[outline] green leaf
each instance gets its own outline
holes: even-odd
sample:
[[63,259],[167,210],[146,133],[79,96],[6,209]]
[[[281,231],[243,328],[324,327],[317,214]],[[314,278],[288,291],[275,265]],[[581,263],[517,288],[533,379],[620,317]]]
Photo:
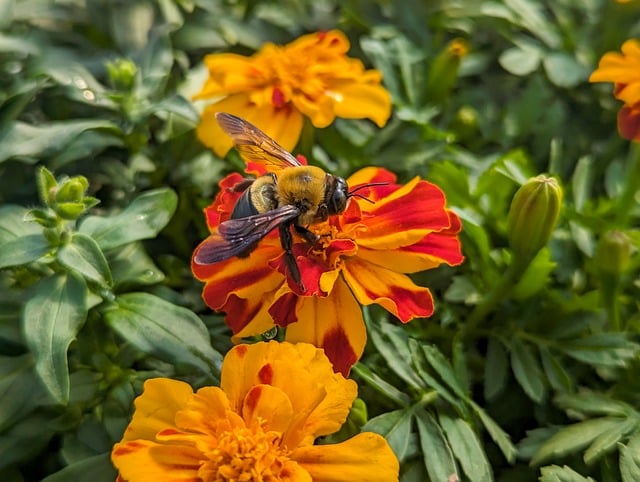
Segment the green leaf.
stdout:
[[[13,158],[34,164],[41,159],[55,156],[64,152],[70,143],[84,132],[94,130],[102,130],[116,134],[120,131],[118,126],[110,121],[98,119],[90,120],[75,120],[51,122],[35,126],[21,122],[15,122],[0,143],[0,162]],[[86,155],[86,149],[81,149],[78,155]]]
[[545,56],[543,63],[545,70],[550,81],[556,86],[566,88],[574,87],[579,84],[587,80],[588,74],[587,70],[582,64],[578,63],[575,57],[563,52],[554,52]]
[[519,339],[515,338],[511,341],[510,352],[512,369],[516,379],[527,395],[533,400],[539,403],[544,399],[546,392],[543,375],[539,362],[535,356],[531,346],[522,342]]
[[639,420],[635,418],[620,419],[617,425],[612,427],[598,436],[584,453],[584,462],[590,465],[606,454],[614,450],[622,438],[627,436],[631,432],[638,428]]
[[531,460],[531,465],[539,465],[546,462],[578,451],[588,446],[600,435],[613,429],[619,425],[620,419],[616,417],[605,417],[603,418],[591,419],[568,426],[559,431],[545,442],[535,454]]
[[174,191],[166,187],[148,191],[134,199],[131,204],[120,213],[109,217],[90,216],[84,219],[80,226],[79,231],[92,237],[103,251],[127,244],[134,241],[155,237],[171,218],[177,206],[177,197]]
[[10,241],[29,235],[41,233],[42,229],[37,223],[25,221],[25,218],[28,214],[30,210],[21,206],[11,205],[0,206],[0,246]]
[[524,47],[522,48],[514,47],[505,51],[500,55],[498,60],[500,64],[504,69],[513,74],[519,76],[524,76],[530,74],[536,70],[540,64],[541,58],[542,58],[541,53],[538,49],[531,47]]
[[211,347],[207,330],[200,318],[188,309],[175,305],[148,293],[128,293],[117,297],[115,304],[105,310],[104,315],[108,324],[125,339],[142,351],[156,356],[171,363],[183,363],[197,368],[206,374],[213,376],[221,364],[222,356]]
[[415,418],[418,430],[422,452],[424,459],[424,465],[431,481],[447,481],[452,480],[452,476],[459,477],[458,471],[453,453],[447,441],[441,428],[431,414],[424,410],[419,410],[416,414]]
[[572,190],[575,208],[578,213],[582,212],[584,210],[587,200],[590,199],[590,195],[593,181],[593,176],[594,160],[589,156],[582,156],[577,163],[572,178]]
[[541,476],[539,479],[540,482],[595,482],[595,480],[590,477],[584,477],[575,471],[571,467],[565,466],[561,467],[554,465],[541,468]]
[[8,429],[0,433],[0,474],[6,468],[18,463],[29,461],[33,462],[35,456],[43,450],[48,444],[54,433],[50,426],[51,419],[43,415],[33,415],[25,419],[21,420],[14,424]]
[[578,360],[588,364],[613,367],[625,367],[629,361],[635,357],[638,352],[638,345],[627,340],[625,333],[597,333],[588,336],[570,341],[563,342],[560,347],[566,354]]
[[567,393],[556,396],[555,401],[559,406],[566,410],[570,410],[590,415],[609,415],[623,417],[628,417],[632,416],[636,413],[634,407],[620,400],[615,400],[604,394],[586,391],[575,394]]
[[509,365],[507,353],[502,344],[497,339],[492,337],[488,341],[484,375],[484,395],[489,400],[493,400],[505,387],[508,379]]
[[61,404],[66,404],[69,396],[69,380],[67,350],[85,321],[87,314],[87,287],[82,279],[70,273],[66,275],[56,275],[40,280],[34,288],[34,293],[26,303],[23,314],[23,327],[26,341],[36,360],[36,372],[55,401]]
[[32,234],[17,238],[0,245],[0,269],[15,266],[26,264],[39,259],[50,251],[50,246],[47,240],[41,234]]
[[446,384],[452,389],[456,396],[464,400],[466,400],[469,396],[464,386],[457,378],[456,374],[448,360],[444,356],[435,345],[423,345],[422,350],[429,364]]
[[117,477],[117,473],[110,459],[110,453],[106,453],[87,458],[67,466],[63,469],[50,475],[42,480],[42,482],[84,482],[88,481],[95,482],[113,482]]
[[117,250],[112,250],[107,257],[109,266],[110,266],[115,286],[121,290],[125,287],[131,286],[150,285],[156,284],[160,282],[164,279],[164,275],[147,254],[142,244],[138,242],[134,242],[128,244]]
[[506,459],[510,464],[514,463],[517,452],[517,450],[511,441],[509,435],[486,413],[484,409],[471,400],[470,404],[480,419],[482,423],[494,442],[498,445]]
[[485,482],[493,480],[493,476],[492,471],[481,444],[475,433],[470,426],[465,420],[458,418],[454,419],[444,415],[439,415],[440,424],[446,435],[452,450],[459,462],[464,472],[471,482]]
[[0,433],[8,426],[13,424],[34,408],[39,394],[40,394],[39,385],[32,371],[33,361],[29,355],[21,355],[23,356],[12,357],[4,356],[0,357]]
[[410,454],[412,431],[412,427],[413,413],[412,409],[402,409],[385,413],[370,420],[361,428],[363,432],[368,431],[378,433],[386,438],[393,451],[400,461],[407,460]]
[[628,443],[620,448],[620,470],[623,482],[637,482],[640,478],[640,432],[637,432],[629,439]]
[[111,273],[105,257],[97,243],[90,237],[82,233],[74,233],[69,243],[60,248],[57,254],[58,261],[64,266],[75,271],[87,279],[95,282],[103,286],[109,287],[112,283]]
[[551,386],[558,392],[563,392],[572,391],[574,384],[573,380],[565,369],[561,360],[561,359],[544,347],[539,347],[539,351],[543,369],[546,376]]
[[545,287],[549,280],[550,275],[557,265],[551,258],[551,252],[547,246],[541,249],[528,266],[524,273],[519,279],[512,292],[512,297],[519,300],[531,297]]

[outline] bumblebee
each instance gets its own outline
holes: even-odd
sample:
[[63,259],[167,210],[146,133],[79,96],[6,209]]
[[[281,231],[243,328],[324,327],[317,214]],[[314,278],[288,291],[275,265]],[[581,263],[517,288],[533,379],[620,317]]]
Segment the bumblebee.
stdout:
[[[287,268],[293,280],[304,290],[299,268],[292,250],[293,241],[292,229],[310,243],[316,243],[320,237],[308,229],[309,225],[327,220],[329,216],[344,213],[350,197],[361,196],[349,191],[345,179],[328,173],[318,167],[301,164],[296,158],[254,125],[236,116],[226,113],[216,113],[216,119],[220,126],[232,139],[238,151],[246,162],[258,163],[266,168],[267,173],[255,179],[247,179],[234,187],[242,193],[235,205],[229,220],[222,222],[215,231],[196,248],[194,255],[194,263],[206,265],[222,261],[235,256],[246,257],[254,250],[260,240],[273,230],[278,228]],[[357,190],[367,186],[360,186]]]

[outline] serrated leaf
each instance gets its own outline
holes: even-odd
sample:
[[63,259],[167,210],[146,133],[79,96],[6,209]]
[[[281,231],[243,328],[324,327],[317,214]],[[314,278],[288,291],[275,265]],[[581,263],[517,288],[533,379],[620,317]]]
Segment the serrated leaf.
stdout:
[[566,410],[569,409],[585,414],[596,415],[612,415],[622,417],[630,417],[636,414],[635,409],[630,405],[619,400],[615,400],[604,394],[592,392],[583,391],[576,394],[567,393],[558,395],[555,400],[558,405]]
[[0,245],[0,269],[15,266],[26,264],[39,259],[50,251],[50,246],[47,240],[40,233],[23,236],[12,240]]
[[62,275],[58,274],[41,280],[34,288],[33,294],[25,305],[23,313],[23,329],[26,342],[36,361],[36,371],[44,385],[56,402],[66,405],[69,395],[69,380],[67,350],[85,321],[87,314],[87,287],[82,279],[72,274]]
[[484,395],[489,400],[494,399],[504,388],[508,379],[509,367],[507,353],[502,344],[496,338],[489,338],[486,357],[484,375]]
[[368,431],[378,433],[386,438],[393,451],[400,461],[406,460],[409,453],[412,427],[413,413],[412,409],[403,409],[385,413],[370,420],[362,427],[362,431]]
[[111,287],[112,281],[111,273],[105,257],[97,243],[90,237],[82,233],[74,233],[69,243],[60,248],[57,254],[58,261],[64,266],[75,271],[86,278],[103,286]]
[[454,419],[444,415],[439,416],[440,425],[444,431],[450,446],[465,473],[471,482],[486,482],[494,480],[490,465],[480,442],[475,433],[465,420],[458,418]]
[[134,241],[155,237],[171,218],[177,206],[177,197],[174,191],[166,187],[145,192],[132,201],[121,213],[107,217],[91,216],[85,218],[79,227],[79,231],[92,237],[103,251],[127,244]]
[[498,445],[506,459],[510,464],[514,463],[518,451],[511,441],[509,435],[486,413],[484,409],[471,400],[471,405],[477,415],[494,442]]
[[452,479],[452,475],[459,476],[454,456],[442,430],[432,415],[421,409],[415,417],[421,444],[422,452],[424,459],[424,465],[431,481],[447,481]]
[[616,417],[605,417],[603,418],[591,419],[568,426],[563,428],[545,442],[539,449],[531,460],[531,465],[539,465],[546,462],[578,451],[588,446],[596,438],[600,435],[614,428],[620,423],[620,419]]
[[467,400],[468,394],[463,386],[457,378],[452,366],[435,345],[422,345],[422,350],[428,362],[440,377],[443,382],[447,384],[459,398]]
[[197,368],[207,375],[215,376],[222,357],[211,347],[207,330],[200,318],[188,309],[175,305],[148,293],[126,293],[116,298],[115,304],[105,310],[104,316],[108,324],[124,338],[145,353],[152,354],[172,363],[183,363]]
[[628,443],[620,448],[620,470],[623,482],[637,482],[640,478],[640,432],[637,432],[629,439]]
[[571,467],[565,466],[561,467],[554,465],[541,468],[541,476],[539,480],[541,482],[595,482],[595,480],[589,477],[585,477],[574,471]]
[[533,400],[539,403],[544,399],[546,392],[542,371],[538,360],[534,355],[532,347],[516,338],[512,341],[510,348],[510,354],[512,369],[516,379],[527,395]]
[[544,372],[550,384],[556,391],[561,392],[571,391],[573,388],[573,380],[565,369],[561,360],[546,348],[540,346],[539,351]]
[[63,469],[50,475],[42,480],[42,482],[84,482],[88,481],[95,482],[113,482],[117,477],[117,473],[110,459],[110,453],[106,453],[87,458],[67,466]]
[[638,419],[634,418],[627,419],[619,419],[619,423],[615,426],[604,432],[597,437],[585,452],[583,457],[585,462],[590,465],[597,461],[601,457],[615,449],[619,441],[624,437],[638,427]]
[[638,345],[629,341],[625,333],[612,332],[608,333],[597,333],[581,338],[563,342],[560,347],[565,353],[575,359],[589,364],[613,367],[625,367],[629,361],[635,357],[638,351]]

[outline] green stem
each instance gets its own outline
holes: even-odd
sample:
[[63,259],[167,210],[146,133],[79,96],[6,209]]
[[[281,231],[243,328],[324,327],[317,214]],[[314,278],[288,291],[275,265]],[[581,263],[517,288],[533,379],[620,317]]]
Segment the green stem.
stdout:
[[637,193],[640,188],[640,146],[632,142],[630,156],[630,163],[626,178],[626,183],[619,199],[617,207],[618,220],[618,225],[623,228],[626,227],[631,212],[636,203],[635,198]]
[[474,309],[465,321],[464,332],[465,337],[469,333],[475,330],[478,326],[495,307],[503,300],[509,297],[511,292],[518,280],[524,272],[531,261],[523,262],[514,259],[507,269],[503,276],[498,282],[484,298]]

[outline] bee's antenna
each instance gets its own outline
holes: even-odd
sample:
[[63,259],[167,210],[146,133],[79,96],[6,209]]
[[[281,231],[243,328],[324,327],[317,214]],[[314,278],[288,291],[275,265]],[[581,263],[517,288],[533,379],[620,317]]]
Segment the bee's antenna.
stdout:
[[374,204],[374,202],[363,195],[357,193],[359,190],[374,186],[378,186],[387,185],[390,183],[388,182],[379,182],[375,183],[370,183],[361,185],[357,187],[351,191],[347,193],[347,198],[352,197],[356,197],[360,199],[362,199],[373,204]]

